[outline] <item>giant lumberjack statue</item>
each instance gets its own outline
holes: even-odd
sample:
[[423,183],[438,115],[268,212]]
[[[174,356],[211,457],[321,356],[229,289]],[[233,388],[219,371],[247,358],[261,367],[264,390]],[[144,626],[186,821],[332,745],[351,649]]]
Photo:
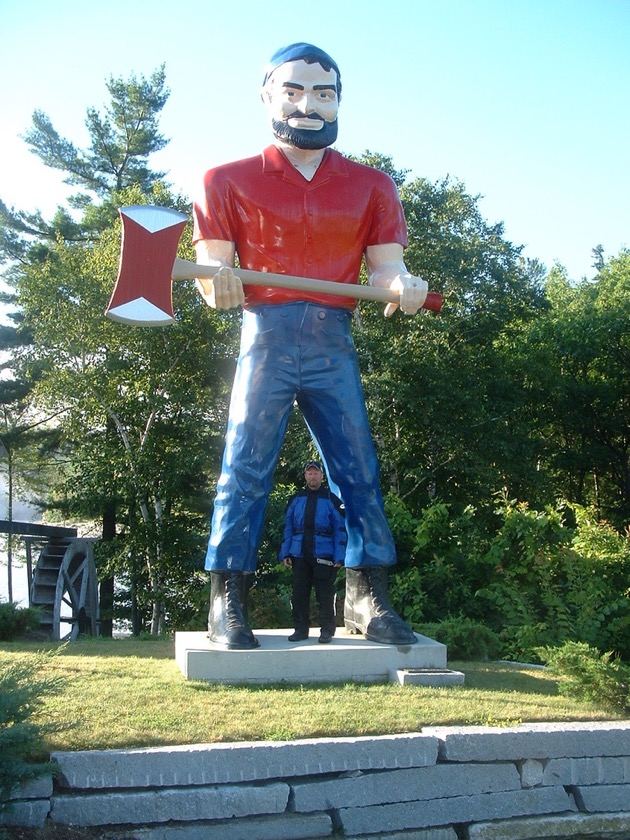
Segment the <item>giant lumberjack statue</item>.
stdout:
[[[223,465],[218,484],[206,561],[211,580],[209,639],[227,649],[250,649],[260,645],[247,624],[245,602],[253,572],[276,462],[295,401],[300,408],[323,461],[331,487],[344,501],[347,529],[345,627],[379,643],[403,645],[416,643],[416,636],[390,606],[387,595],[387,569],[397,562],[394,543],[383,509],[376,452],[371,437],[351,331],[354,298],[242,284],[232,269],[236,254],[243,268],[357,284],[363,258],[372,284],[400,292],[400,310],[412,316],[425,303],[427,282],[408,273],[403,260],[407,226],[394,181],[383,172],[351,161],[328,147],[336,141],[341,82],[338,66],[330,56],[312,44],[296,43],[275,52],[267,68],[261,93],[272,120],[274,142],[258,156],[211,169],[204,178],[204,197],[194,208],[194,240],[198,263],[218,267],[215,277],[196,281],[203,297],[216,310],[243,305],[241,348],[233,387]],[[384,313],[389,316],[397,306],[389,303]]]

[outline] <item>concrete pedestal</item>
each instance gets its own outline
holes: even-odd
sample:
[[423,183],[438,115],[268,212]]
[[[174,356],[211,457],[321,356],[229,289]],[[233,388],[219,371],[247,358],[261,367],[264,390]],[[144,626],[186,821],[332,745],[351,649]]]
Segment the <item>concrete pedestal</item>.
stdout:
[[[416,633],[417,644],[399,647],[374,643],[340,628],[330,644],[322,645],[318,643],[319,630],[312,628],[310,639],[296,643],[287,641],[292,629],[253,630],[261,646],[255,650],[230,651],[219,648],[209,641],[205,632],[176,632],[175,643],[176,662],[187,679],[236,684],[288,683],[373,682],[402,682],[399,672],[414,673],[414,683],[431,685],[436,683],[429,681],[422,683],[421,675],[424,670],[429,673],[456,674],[446,668],[447,650],[445,645]],[[448,679],[439,684],[449,684]],[[463,682],[458,678],[451,682]]]

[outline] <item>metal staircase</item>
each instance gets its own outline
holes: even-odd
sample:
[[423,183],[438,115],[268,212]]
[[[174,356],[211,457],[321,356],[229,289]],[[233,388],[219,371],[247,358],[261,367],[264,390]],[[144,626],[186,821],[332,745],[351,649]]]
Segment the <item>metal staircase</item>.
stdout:
[[30,605],[39,609],[41,613],[40,627],[55,640],[74,640],[81,634],[97,635],[99,614],[98,607],[98,584],[93,555],[93,540],[80,538],[52,538],[42,547],[33,575],[30,594]]

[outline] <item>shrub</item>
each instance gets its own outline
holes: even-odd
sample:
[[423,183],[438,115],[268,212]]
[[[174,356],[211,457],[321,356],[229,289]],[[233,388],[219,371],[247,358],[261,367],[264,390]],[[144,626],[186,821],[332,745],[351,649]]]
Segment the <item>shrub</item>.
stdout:
[[291,593],[291,573],[283,567],[279,567],[277,571],[268,573],[258,579],[249,591],[248,602],[248,619],[251,627],[273,629],[291,627],[293,622],[291,611],[290,597]]
[[599,650],[584,643],[567,642],[559,648],[538,648],[537,653],[543,662],[547,663],[556,674],[567,678],[566,682],[559,683],[560,692],[590,702],[604,705],[616,712],[626,715],[630,712],[630,666],[624,664],[610,652],[601,654]]
[[19,608],[14,602],[0,602],[0,641],[12,641],[22,636],[28,632],[39,628],[40,624],[39,610],[32,608]]
[[51,660],[63,647],[46,653],[40,652],[30,660],[4,663],[0,673],[0,808],[7,807],[6,801],[11,793],[20,783],[51,772],[51,766],[44,758],[42,742],[44,735],[54,729],[50,724],[38,724],[29,719],[41,705],[44,698],[60,690],[63,681],[61,677],[46,675]]
[[501,642],[497,634],[481,623],[462,617],[458,617],[445,620],[441,622],[420,624],[413,627],[416,631],[446,645],[448,650],[449,659],[476,661],[490,660],[498,658],[501,652]]
[[393,606],[404,620],[411,625],[419,623],[424,617],[424,607],[426,600],[422,587],[422,580],[419,570],[415,568],[411,568],[396,573],[390,574],[388,590],[390,599]]
[[539,511],[530,509],[526,503],[503,500],[498,512],[503,522],[481,560],[491,574],[489,582],[475,593],[488,625],[500,633],[506,656],[516,659],[534,659],[537,648],[558,646],[567,641],[580,641],[600,649],[610,649],[623,656],[629,656],[630,602],[627,582],[630,575],[630,546],[627,539],[613,530],[607,523],[599,521],[593,511],[575,505],[569,508],[565,503]]
[[486,580],[479,575],[486,570],[477,562],[478,546],[480,540],[478,524],[475,520],[475,509],[469,506],[462,509],[436,501],[415,515],[411,512],[402,499],[390,493],[385,499],[386,512],[395,539],[400,563],[391,576],[390,590],[393,602],[406,620],[412,624],[422,620],[432,622],[440,621],[442,617],[469,613],[475,605],[473,594]]

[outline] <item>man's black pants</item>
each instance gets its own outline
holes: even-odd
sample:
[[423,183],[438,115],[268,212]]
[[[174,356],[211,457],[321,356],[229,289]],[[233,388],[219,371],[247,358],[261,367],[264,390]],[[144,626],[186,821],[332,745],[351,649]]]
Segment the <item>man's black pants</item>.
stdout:
[[310,623],[310,595],[314,587],[318,606],[318,617],[321,630],[334,635],[336,627],[335,616],[335,589],[334,584],[337,570],[329,558],[316,558],[292,557],[293,587],[291,603],[294,629],[298,632],[308,634]]

